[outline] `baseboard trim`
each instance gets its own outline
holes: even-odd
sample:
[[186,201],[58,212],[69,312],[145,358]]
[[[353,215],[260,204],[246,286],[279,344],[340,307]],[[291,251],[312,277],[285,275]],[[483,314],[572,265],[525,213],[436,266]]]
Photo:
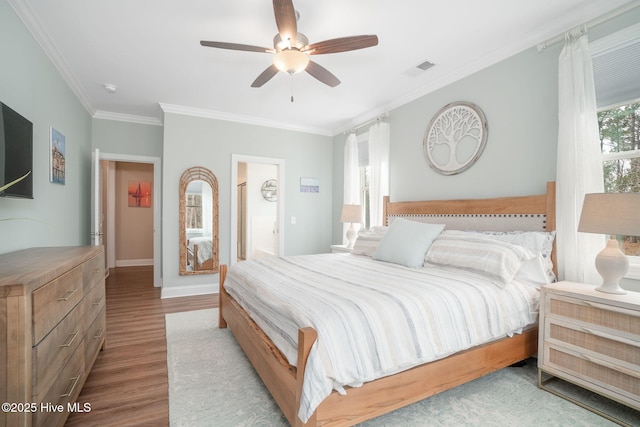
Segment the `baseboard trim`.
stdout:
[[136,259],[132,260],[116,260],[115,265],[115,267],[123,267],[144,266],[153,266],[153,259]]
[[168,287],[164,286],[161,291],[161,299],[180,297],[203,295],[210,294],[214,294],[218,293],[219,289],[218,284],[201,284],[203,285],[180,286],[174,286]]

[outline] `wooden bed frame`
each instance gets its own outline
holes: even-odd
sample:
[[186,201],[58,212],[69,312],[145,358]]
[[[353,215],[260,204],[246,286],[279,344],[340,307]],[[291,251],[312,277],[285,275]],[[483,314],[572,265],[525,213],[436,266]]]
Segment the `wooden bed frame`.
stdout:
[[210,270],[214,269],[213,258],[209,258],[202,263],[200,265],[197,260],[198,260],[198,245],[194,243],[192,252],[188,247],[187,250],[187,260],[192,266],[193,271]]
[[[347,426],[359,423],[408,405],[475,379],[523,360],[537,353],[537,327],[531,328],[520,334],[498,340],[389,376],[365,383],[362,387],[352,388],[347,387],[347,395],[341,395],[335,391],[322,402],[305,425],[297,416],[306,362],[311,348],[317,337],[316,331],[312,327],[300,328],[298,335],[297,367],[291,366],[283,355],[236,301],[226,291],[224,286],[227,270],[227,265],[220,265],[220,295],[219,328],[229,327],[290,424],[294,426]],[[385,198],[385,219],[388,215],[409,214],[546,214],[546,231],[555,230],[555,182],[549,182],[546,194],[533,196],[445,201],[411,202],[391,202]]]

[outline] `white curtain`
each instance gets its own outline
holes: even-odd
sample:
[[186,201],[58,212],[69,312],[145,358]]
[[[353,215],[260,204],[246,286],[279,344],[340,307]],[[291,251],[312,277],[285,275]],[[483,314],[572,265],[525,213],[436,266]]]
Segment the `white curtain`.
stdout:
[[592,63],[587,36],[577,34],[567,34],[565,45],[559,57],[559,126],[557,155],[556,200],[557,250],[558,270],[560,279],[600,285],[601,279],[595,268],[595,256],[604,248],[605,242],[604,235],[577,232],[583,202],[585,193],[604,192],[602,158],[599,143],[595,90]]
[[355,132],[348,135],[345,143],[344,154],[344,204],[360,204],[359,164],[358,161],[358,142]]
[[[343,204],[361,204],[360,193],[358,151],[358,143],[356,133],[352,132],[348,136],[345,143],[344,152],[344,189]],[[343,244],[347,244],[346,235],[346,231],[350,224],[343,224]],[[354,229],[358,230],[361,224],[354,224]]]
[[369,188],[370,196],[370,226],[384,225],[383,210],[383,196],[389,195],[389,163],[390,141],[390,127],[388,123],[382,122],[378,122],[369,129],[369,154],[370,176]]
[[213,208],[213,203],[212,188],[208,183],[204,182],[202,184],[202,216],[203,236],[212,236],[212,230],[213,218],[212,214]]

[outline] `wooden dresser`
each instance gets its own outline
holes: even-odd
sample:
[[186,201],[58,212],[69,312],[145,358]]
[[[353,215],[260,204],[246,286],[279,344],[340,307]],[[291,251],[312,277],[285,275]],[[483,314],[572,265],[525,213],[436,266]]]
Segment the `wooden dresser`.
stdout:
[[105,340],[106,318],[104,267],[104,255],[102,246],[81,247],[65,247],[33,248],[7,254],[0,255],[0,401],[3,405],[0,415],[0,427],[29,426],[62,426],[71,411],[91,411],[90,402],[75,402]]
[[[539,370],[539,387],[566,397],[545,385],[549,380],[542,381],[542,372],[568,381],[640,411],[640,293],[630,291],[625,295],[614,295],[596,291],[594,286],[565,281],[543,286],[541,298],[538,366]],[[576,403],[617,422],[607,414],[602,413],[581,402]]]

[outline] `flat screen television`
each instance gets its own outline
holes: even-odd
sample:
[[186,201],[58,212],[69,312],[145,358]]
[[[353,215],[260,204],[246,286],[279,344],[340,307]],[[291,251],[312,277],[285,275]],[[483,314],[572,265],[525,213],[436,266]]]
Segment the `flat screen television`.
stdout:
[[33,198],[33,183],[32,172],[33,158],[32,154],[33,140],[33,126],[31,122],[4,104],[0,102],[0,188],[5,185],[29,173],[27,177],[1,192],[0,196],[28,198]]

